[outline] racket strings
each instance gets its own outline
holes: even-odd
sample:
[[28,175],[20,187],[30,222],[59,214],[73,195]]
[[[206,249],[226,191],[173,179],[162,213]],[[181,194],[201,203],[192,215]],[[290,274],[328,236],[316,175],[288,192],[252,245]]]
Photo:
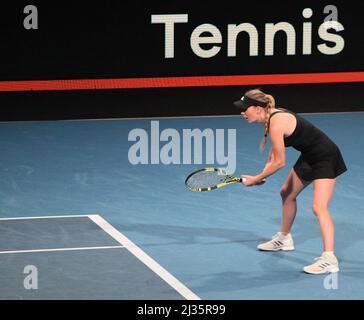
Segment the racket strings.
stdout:
[[226,180],[226,176],[224,175],[218,174],[220,173],[216,171],[210,172],[206,171],[202,171],[196,173],[190,177],[189,178],[186,182],[187,185],[192,188],[206,188],[215,186],[220,183],[224,182]]

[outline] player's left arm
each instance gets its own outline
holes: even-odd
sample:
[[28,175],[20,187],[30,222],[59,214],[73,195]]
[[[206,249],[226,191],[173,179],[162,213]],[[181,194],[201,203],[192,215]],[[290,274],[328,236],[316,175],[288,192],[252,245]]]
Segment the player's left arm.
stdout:
[[257,181],[261,181],[263,179],[268,177],[276,172],[280,169],[285,166],[286,157],[285,154],[284,133],[285,129],[284,124],[276,122],[271,124],[269,132],[269,136],[271,144],[271,155],[269,160],[266,164],[262,172],[256,176]]
[[274,161],[274,156],[272,148],[270,148],[270,149],[267,162],[266,163],[264,168],[264,170],[266,166],[270,164],[270,163]]
[[244,185],[248,186],[258,184],[264,179],[268,177],[276,172],[280,169],[285,166],[285,159],[286,159],[285,155],[284,134],[285,129],[283,124],[276,122],[271,124],[269,132],[269,136],[271,144],[271,148],[268,160],[262,172],[255,176],[243,176],[245,179]]

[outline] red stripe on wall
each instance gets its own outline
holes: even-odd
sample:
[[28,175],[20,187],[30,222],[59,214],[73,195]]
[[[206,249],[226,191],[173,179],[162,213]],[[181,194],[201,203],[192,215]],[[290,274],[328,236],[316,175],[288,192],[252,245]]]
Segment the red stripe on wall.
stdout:
[[218,86],[258,85],[277,84],[333,83],[350,82],[364,82],[364,72],[339,72],[335,73],[308,73],[286,74],[248,75],[220,76],[201,76],[177,77],[130,78],[110,79],[88,79],[66,80],[40,80],[18,81],[0,81],[0,91],[39,91],[62,90],[94,90],[117,89],[140,88],[157,88],[180,87],[195,87]]

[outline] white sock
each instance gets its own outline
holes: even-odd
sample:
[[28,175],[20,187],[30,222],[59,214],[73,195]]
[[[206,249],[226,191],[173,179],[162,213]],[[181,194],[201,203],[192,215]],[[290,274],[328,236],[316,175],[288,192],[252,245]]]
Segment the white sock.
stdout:
[[334,251],[324,251],[323,253],[326,255],[334,256]]
[[336,261],[337,260],[336,256],[335,256],[333,251],[325,251],[324,250],[323,255],[331,260],[332,258],[332,261]]
[[282,232],[279,232],[279,235],[284,238],[288,237],[290,234],[291,233],[287,233],[285,236]]

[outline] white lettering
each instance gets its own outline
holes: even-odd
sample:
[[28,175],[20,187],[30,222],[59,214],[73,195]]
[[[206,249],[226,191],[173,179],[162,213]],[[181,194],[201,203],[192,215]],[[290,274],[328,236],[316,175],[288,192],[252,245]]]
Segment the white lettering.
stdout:
[[[148,164],[148,133],[143,129],[133,129],[133,130],[129,132],[128,139],[128,141],[137,141],[137,142],[129,148],[128,155],[129,162],[134,165],[139,164]],[[136,140],[139,138],[139,141]]]
[[[209,49],[202,49],[200,45],[203,44],[220,44],[222,41],[222,36],[218,28],[211,24],[202,24],[196,28],[192,33],[191,38],[191,47],[194,53],[198,56],[202,58],[210,58],[216,55],[220,51],[221,47],[219,46],[213,46]],[[202,36],[203,33],[210,33],[212,36]]]
[[338,273],[331,273],[324,278],[324,282],[323,284],[325,289],[330,290],[334,289],[334,290],[338,289]]
[[294,27],[290,24],[286,22],[282,22],[275,24],[271,23],[267,23],[266,26],[265,37],[266,35],[265,48],[265,55],[270,56],[274,55],[274,42],[275,34],[279,31],[283,31],[286,33],[287,37],[287,55],[295,55],[296,37],[296,35]]
[[[172,128],[163,129],[160,133],[159,121],[151,121],[150,136],[150,150],[148,145],[149,139],[149,135],[147,131],[139,128],[131,130],[128,135],[128,141],[137,141],[129,147],[128,156],[129,162],[134,165],[141,164],[149,164],[149,149],[151,154],[150,161],[151,164],[162,164],[166,165],[175,164],[192,164],[192,150],[193,152],[193,164],[214,164],[215,160],[220,165],[227,166],[223,168],[228,174],[233,174],[236,168],[236,129],[228,129],[227,136],[227,149],[225,143],[225,133],[224,129],[216,129],[216,136],[213,129],[208,128],[203,130],[197,129],[183,129],[182,138],[177,130]],[[163,145],[160,149],[160,142],[167,142]]]
[[34,29],[38,29],[38,10],[36,6],[32,5],[28,5],[24,7],[24,9],[23,13],[28,14],[30,14],[24,18],[23,25],[26,30]]
[[[317,44],[318,51],[326,55],[332,55],[340,53],[344,49],[345,43],[344,38],[336,33],[344,30],[343,25],[338,22],[338,10],[336,6],[330,5],[324,7],[324,13],[327,15],[318,30],[319,38],[325,42]],[[203,59],[215,57],[220,52],[224,42],[221,31],[218,26],[208,23],[204,23],[194,28],[190,37],[190,46],[195,55]],[[285,41],[286,47],[286,55],[296,55],[296,47],[297,43],[295,26],[285,21],[274,23],[265,23],[264,56],[273,56],[275,52],[276,33],[285,33],[286,39],[279,36],[279,41]],[[259,33],[257,27],[250,23],[241,23],[239,24],[228,24],[226,32],[227,36],[227,41],[226,45],[228,57],[236,57],[238,40],[240,34],[245,33],[249,39],[249,56],[259,56]],[[187,23],[189,20],[188,14],[169,14],[165,15],[151,15],[151,22],[154,24],[164,24],[165,28],[165,58],[175,58],[175,24],[180,23]],[[302,25],[302,55],[311,55],[313,47],[313,23],[307,20],[313,17],[313,10],[310,8],[303,8],[302,15],[305,20]],[[333,43],[329,46],[326,42]],[[330,32],[327,30],[334,29]]]
[[235,57],[236,55],[236,44],[237,38],[240,32],[244,32],[248,33],[249,37],[249,55],[252,56],[258,56],[258,32],[255,26],[249,23],[243,23],[238,25],[230,24],[228,26],[228,56]]
[[[303,44],[302,53],[305,55],[310,55],[312,52],[312,23],[310,22],[304,22],[303,25]],[[308,8],[305,8],[302,13],[304,18],[309,19],[307,18],[311,18],[313,13],[312,9]]]
[[328,30],[333,29],[338,32],[343,31],[344,29],[343,25],[339,22],[332,24],[332,22],[329,21],[323,22],[319,28],[319,32],[318,32],[321,39],[326,41],[333,42],[335,45],[332,47],[330,47],[326,44],[319,44],[317,47],[320,52],[327,55],[332,55],[340,53],[344,48],[345,44],[344,38],[337,34],[329,33]]
[[174,39],[174,25],[177,23],[187,23],[188,21],[188,15],[186,14],[171,14],[169,15],[152,15],[151,18],[151,22],[152,24],[156,24],[160,23],[165,24],[165,58],[174,58],[174,48],[175,44]]
[[[180,164],[180,137],[178,131],[174,129],[166,129],[161,132],[160,139],[162,141],[169,141],[168,143],[163,146],[160,152],[160,154],[161,162],[166,165],[171,164]],[[169,138],[171,138],[170,142]],[[171,153],[171,155],[168,154]]]
[[38,289],[38,268],[33,265],[27,265],[26,267],[25,265],[23,272],[24,274],[28,274],[25,278],[23,282],[24,288],[28,290],[33,289]]
[[172,309],[172,307],[167,307],[149,306],[145,304],[144,305],[143,307],[138,307],[137,312],[138,315],[164,315],[165,319],[166,318],[169,316]]

